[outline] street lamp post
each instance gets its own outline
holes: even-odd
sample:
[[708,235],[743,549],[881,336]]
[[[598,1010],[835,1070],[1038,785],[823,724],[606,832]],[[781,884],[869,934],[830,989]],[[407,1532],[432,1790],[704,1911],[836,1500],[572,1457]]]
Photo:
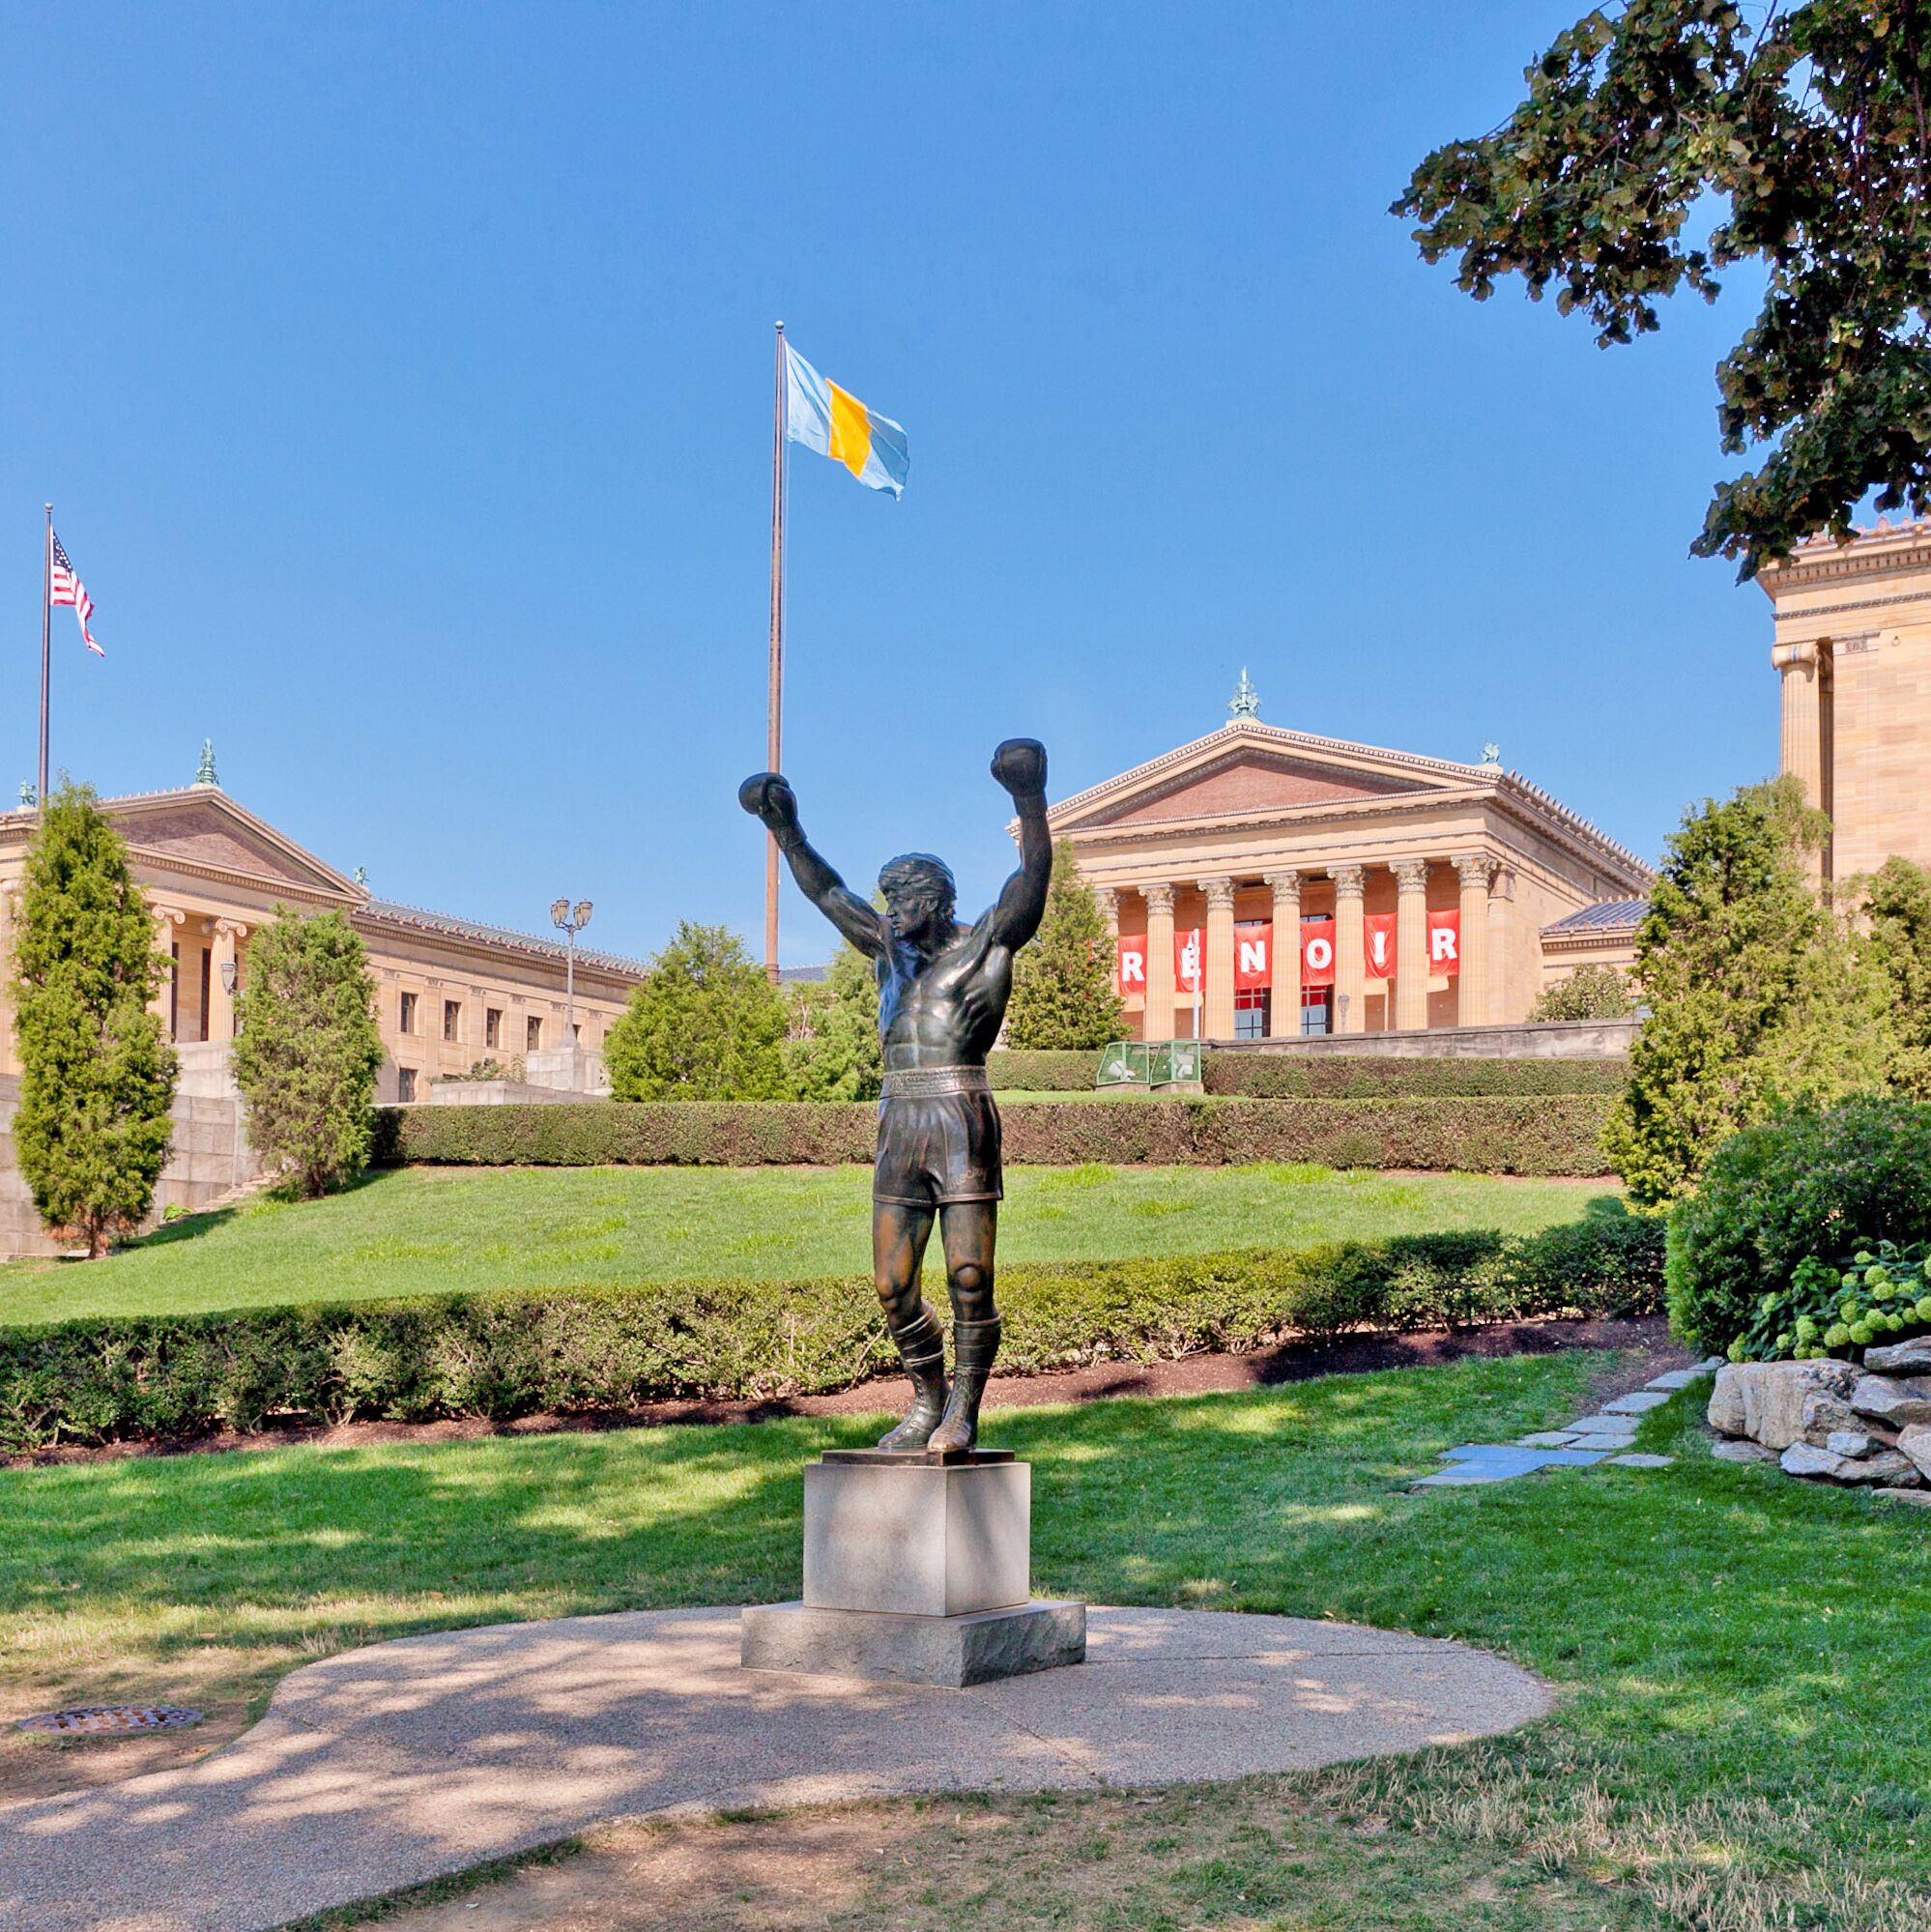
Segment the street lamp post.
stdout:
[[553,924],[566,936],[566,1001],[565,1033],[566,1042],[574,1051],[577,1037],[574,1020],[574,937],[589,924],[592,913],[592,903],[587,900],[578,901],[573,908],[566,898],[558,898],[550,908]]

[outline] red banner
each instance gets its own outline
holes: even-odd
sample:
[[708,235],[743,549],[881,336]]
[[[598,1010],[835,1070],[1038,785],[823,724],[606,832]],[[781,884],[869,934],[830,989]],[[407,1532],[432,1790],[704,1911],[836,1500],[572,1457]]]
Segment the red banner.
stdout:
[[1236,991],[1251,991],[1270,988],[1273,980],[1272,962],[1273,950],[1272,926],[1269,921],[1237,924],[1234,931],[1235,952],[1235,972],[1234,983]]
[[1459,968],[1459,909],[1427,912],[1427,922],[1429,972],[1435,975],[1456,976]]
[[1203,990],[1202,969],[1204,936],[1200,928],[1174,931],[1174,977],[1176,992],[1191,995]]
[[1397,915],[1393,913],[1364,915],[1364,944],[1365,977],[1369,980],[1386,980],[1395,976],[1397,961]]
[[1118,937],[1116,964],[1116,993],[1123,998],[1136,994],[1143,995],[1146,990],[1146,938],[1144,935],[1123,935]]
[[1331,917],[1303,920],[1301,932],[1302,965],[1302,985],[1308,989],[1333,986],[1335,979],[1335,920]]

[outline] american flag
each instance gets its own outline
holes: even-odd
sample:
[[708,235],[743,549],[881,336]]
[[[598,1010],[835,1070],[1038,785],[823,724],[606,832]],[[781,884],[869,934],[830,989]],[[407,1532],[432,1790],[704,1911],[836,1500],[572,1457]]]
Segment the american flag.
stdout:
[[83,640],[88,649],[99,655],[105,655],[87,627],[94,609],[93,602],[73,568],[57,535],[51,533],[51,606],[74,606]]

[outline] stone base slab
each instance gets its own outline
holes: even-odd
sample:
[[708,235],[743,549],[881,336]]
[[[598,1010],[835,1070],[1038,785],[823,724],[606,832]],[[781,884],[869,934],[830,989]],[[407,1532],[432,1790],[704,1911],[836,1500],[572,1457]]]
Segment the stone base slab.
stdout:
[[1082,1662],[1086,1654],[1085,1604],[1076,1601],[1035,1600],[1011,1607],[945,1617],[820,1608],[800,1601],[745,1608],[740,1621],[740,1660],[743,1668],[961,1687]]

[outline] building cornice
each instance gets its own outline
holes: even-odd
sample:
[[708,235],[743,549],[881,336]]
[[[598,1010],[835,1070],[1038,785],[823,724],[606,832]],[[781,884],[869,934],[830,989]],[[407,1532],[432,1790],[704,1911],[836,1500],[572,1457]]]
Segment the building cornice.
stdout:
[[1826,534],[1804,540],[1788,558],[1764,565],[1756,580],[1772,601],[1787,592],[1861,578],[1931,570],[1931,518],[1891,526],[1882,519],[1877,526],[1859,529],[1855,536],[1842,542]]

